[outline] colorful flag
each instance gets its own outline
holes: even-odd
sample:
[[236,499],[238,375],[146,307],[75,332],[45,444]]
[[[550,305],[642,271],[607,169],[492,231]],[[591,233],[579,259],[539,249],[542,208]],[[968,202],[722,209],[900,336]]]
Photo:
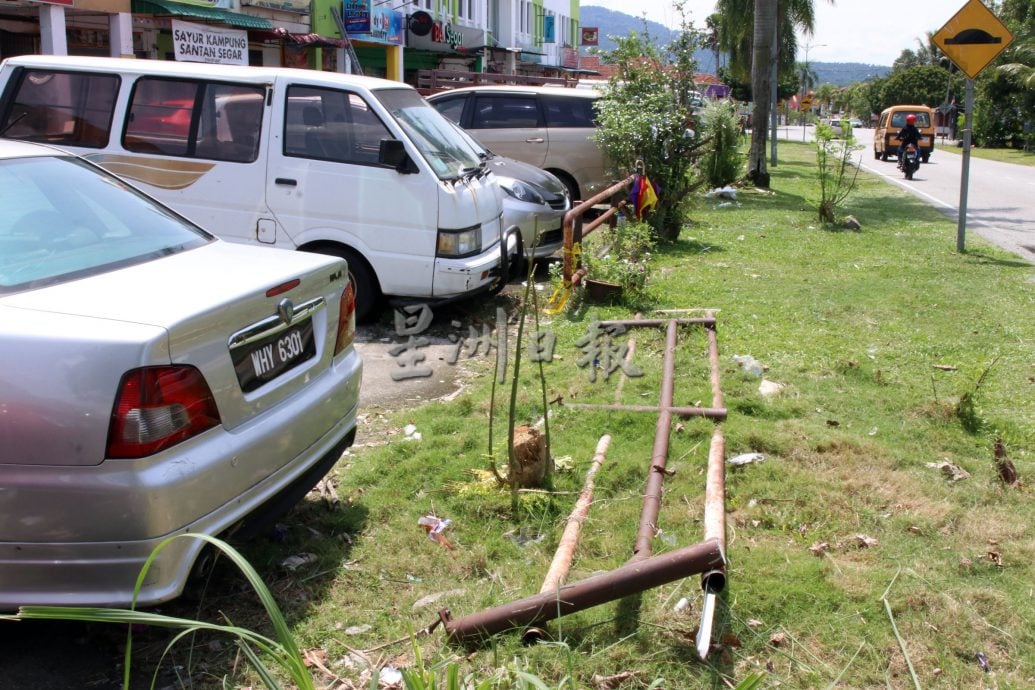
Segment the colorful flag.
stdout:
[[652,182],[644,175],[637,174],[634,179],[630,192],[629,202],[633,209],[636,218],[642,220],[646,213],[657,205],[658,199],[656,190]]

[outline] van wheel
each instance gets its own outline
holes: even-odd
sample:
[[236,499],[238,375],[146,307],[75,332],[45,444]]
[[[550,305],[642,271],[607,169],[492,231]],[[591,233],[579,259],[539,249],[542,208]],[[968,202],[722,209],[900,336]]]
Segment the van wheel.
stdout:
[[888,160],[889,156],[886,150],[881,153],[881,160],[885,162]]
[[927,153],[922,155],[922,162],[926,165],[929,161],[930,155],[931,154]]
[[304,248],[305,251],[339,257],[345,259],[348,265],[350,280],[352,284],[355,297],[355,315],[358,323],[367,323],[379,313],[382,295],[376,278],[371,268],[360,254],[349,248],[333,244],[317,244]]
[[874,158],[877,160],[881,159],[879,158],[881,157],[879,152],[878,152],[875,147],[873,152],[874,154]]

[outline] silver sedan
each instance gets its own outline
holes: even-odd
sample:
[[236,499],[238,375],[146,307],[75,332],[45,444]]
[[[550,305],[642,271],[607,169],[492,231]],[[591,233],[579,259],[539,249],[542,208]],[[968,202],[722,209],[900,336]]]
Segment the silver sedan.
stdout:
[[[218,535],[291,506],[322,478],[354,438],[362,365],[354,347],[354,303],[345,262],[328,256],[238,245],[221,241],[108,173],[78,158],[41,146],[0,140],[0,426],[0,610],[25,605],[125,605],[131,601],[137,574],[154,548],[168,536],[193,532]],[[152,605],[180,594],[203,547],[200,539],[172,539],[152,564],[137,601]]]

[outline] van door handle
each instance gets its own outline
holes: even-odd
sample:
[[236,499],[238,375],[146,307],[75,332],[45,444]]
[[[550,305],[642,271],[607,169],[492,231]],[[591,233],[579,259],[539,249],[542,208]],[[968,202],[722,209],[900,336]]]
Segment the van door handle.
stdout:
[[544,138],[539,137],[537,138],[531,138],[525,139],[526,143],[542,143],[545,141]]
[[288,178],[275,178],[275,184],[279,185],[292,186],[297,186],[297,180]]

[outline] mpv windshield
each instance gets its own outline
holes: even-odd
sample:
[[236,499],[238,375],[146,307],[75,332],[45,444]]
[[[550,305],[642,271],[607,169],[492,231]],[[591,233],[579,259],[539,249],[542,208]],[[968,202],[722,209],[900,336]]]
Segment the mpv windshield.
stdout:
[[401,125],[439,178],[443,180],[455,179],[482,170],[484,165],[477,152],[455,132],[454,126],[432,107],[415,91],[407,89],[376,90],[375,95]]
[[0,159],[0,293],[8,293],[74,279],[149,260],[212,241],[211,236],[129,187],[119,179],[75,158],[59,156]]

